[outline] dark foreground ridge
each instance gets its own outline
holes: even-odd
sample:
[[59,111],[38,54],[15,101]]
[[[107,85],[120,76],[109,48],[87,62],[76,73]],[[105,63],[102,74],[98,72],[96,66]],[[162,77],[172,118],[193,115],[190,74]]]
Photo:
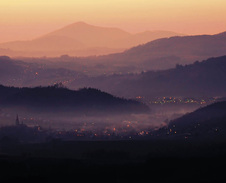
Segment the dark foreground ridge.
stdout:
[[43,112],[72,112],[75,114],[82,114],[115,113],[141,113],[146,112],[150,109],[144,104],[134,100],[131,100],[115,97],[107,93],[101,91],[97,89],[89,88],[84,88],[76,91],[70,90],[61,86],[60,84],[55,84],[57,85],[45,87],[25,88],[7,87],[0,85],[0,100],[3,107],[7,106],[12,107],[25,107],[30,110],[37,110]]
[[[187,183],[202,182],[226,182],[226,177],[223,171],[226,162],[225,117],[226,102],[219,102],[197,110],[173,121],[167,127],[155,131],[154,136],[147,135],[146,137],[127,140],[106,140],[102,139],[92,140],[71,140],[60,138],[49,138],[40,132],[40,137],[46,138],[46,141],[41,141],[30,143],[18,143],[11,138],[6,136],[2,137],[0,141],[0,162],[1,180],[6,181],[41,182],[51,182],[58,181],[67,182],[71,181],[96,182],[141,182],[145,181],[157,183],[178,183],[183,182]],[[16,127],[18,129],[22,128],[26,130],[29,128],[19,123]],[[39,128],[35,129],[30,133],[37,135]],[[9,131],[9,127],[4,129]]]
[[92,181],[105,182],[139,182],[143,181],[154,182],[179,182],[224,182],[226,178],[222,171],[225,164],[225,158],[226,146],[225,142],[191,142],[163,140],[157,140],[153,141],[92,141],[68,142],[54,141],[43,144],[32,144],[22,145],[15,150],[12,146],[8,151],[12,154],[2,154],[0,157],[1,180],[6,181],[41,182],[68,181],[79,181],[88,182]]

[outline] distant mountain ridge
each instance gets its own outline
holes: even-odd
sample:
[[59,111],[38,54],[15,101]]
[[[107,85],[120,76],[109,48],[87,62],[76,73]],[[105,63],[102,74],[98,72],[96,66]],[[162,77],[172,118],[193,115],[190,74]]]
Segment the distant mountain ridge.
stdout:
[[[182,97],[208,97],[219,96],[226,97],[226,73],[226,56],[210,58],[201,62],[197,61],[192,64],[184,65],[177,64],[173,69],[169,69],[158,71],[152,71],[142,72],[138,74],[132,73],[116,74],[89,76],[84,73],[77,71],[59,67],[53,67],[35,63],[28,63],[18,60],[11,59],[6,56],[4,57],[0,57],[0,83],[9,86],[28,86],[28,87],[53,85],[54,83],[63,82],[68,88],[77,89],[87,87],[96,88],[109,93],[119,96],[133,98],[140,96],[146,97],[148,98],[169,96]],[[80,68],[83,68],[83,66],[76,65]],[[93,67],[89,68],[90,72]]]
[[131,34],[117,28],[108,28],[95,26],[87,24],[83,22],[79,22],[72,24],[48,34],[41,38],[45,38],[51,36],[63,36],[69,38],[71,38],[77,40],[82,43],[87,47],[113,47],[114,49],[115,45],[117,47],[119,46],[113,44],[114,40],[118,40],[126,38],[130,36]]
[[214,35],[206,35],[184,36],[176,36],[168,38],[163,38],[152,41],[145,44],[134,47],[125,51],[126,52],[104,56],[103,60],[105,60],[109,62],[131,64],[129,65],[134,65],[138,64],[143,65],[143,69],[148,70],[156,70],[172,68],[177,64],[190,64],[194,62],[194,60],[203,60],[212,57],[218,57],[226,54],[226,32],[225,32]]
[[[0,44],[0,49],[9,49],[17,52],[22,55],[26,56],[59,56],[65,54],[80,56],[98,55],[111,53],[120,52],[137,45],[146,43],[155,39],[166,37],[177,36],[182,34],[166,31],[147,31],[143,33],[136,34],[132,34],[117,28],[111,28],[95,26],[82,22],[77,22],[37,38],[30,41],[19,41],[3,43]],[[27,55],[23,53],[27,51]]]
[[140,74],[130,74],[105,76],[101,76],[90,78],[86,80],[84,79],[80,81],[75,79],[71,84],[71,87],[75,86],[84,87],[94,87],[113,94],[117,94],[119,96],[125,96],[130,97],[143,96],[148,98],[152,97],[175,96],[195,97],[216,96],[226,96],[226,85],[223,83],[226,83],[226,55],[221,57],[211,58],[201,62],[197,61],[192,64],[181,66],[183,65],[177,65],[176,68],[158,71],[150,71],[144,72]]

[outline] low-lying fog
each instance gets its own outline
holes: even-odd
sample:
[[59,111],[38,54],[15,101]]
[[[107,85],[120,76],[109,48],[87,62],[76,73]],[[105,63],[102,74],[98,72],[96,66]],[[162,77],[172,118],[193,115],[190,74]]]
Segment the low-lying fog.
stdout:
[[119,115],[115,115],[107,114],[103,116],[68,116],[68,114],[60,113],[62,114],[34,113],[29,113],[24,109],[19,109],[5,108],[0,110],[0,125],[2,126],[15,125],[16,116],[18,113],[20,122],[30,127],[38,125],[45,129],[50,129],[58,131],[62,130],[71,131],[71,130],[75,131],[92,132],[93,134],[98,133],[103,133],[107,131],[116,133],[121,134],[126,134],[132,132],[138,133],[142,131],[148,130],[157,129],[168,124],[170,120],[177,118],[200,107],[200,105],[165,105],[157,104],[155,105],[150,105],[150,112],[145,114],[135,114]]

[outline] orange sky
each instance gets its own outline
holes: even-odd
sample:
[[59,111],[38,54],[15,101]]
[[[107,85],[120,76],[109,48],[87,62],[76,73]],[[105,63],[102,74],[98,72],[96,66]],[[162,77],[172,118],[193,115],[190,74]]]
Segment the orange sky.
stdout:
[[226,31],[226,0],[0,0],[0,42],[18,39],[30,39],[78,21],[83,21],[90,24],[102,26],[118,27],[130,32],[136,32],[148,30],[169,30],[189,34],[212,34]]

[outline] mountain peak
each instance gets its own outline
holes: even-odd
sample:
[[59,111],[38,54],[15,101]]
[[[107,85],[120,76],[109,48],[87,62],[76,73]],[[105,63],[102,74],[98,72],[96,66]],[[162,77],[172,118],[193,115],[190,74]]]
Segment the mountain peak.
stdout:
[[83,25],[88,25],[86,22],[82,21],[77,21],[79,22],[75,22],[74,24]]
[[67,29],[86,29],[91,28],[96,26],[92,25],[91,25],[85,22],[81,21],[77,22],[76,22],[68,25],[60,29],[60,30],[64,29],[62,30]]
[[78,21],[78,22],[73,23],[67,26],[91,26],[93,25],[87,24],[87,23],[82,21]]
[[[78,30],[87,31],[114,31],[125,34],[126,34],[128,37],[129,33],[125,31],[120,29],[121,28],[109,27],[98,26],[90,24],[89,24],[85,22],[81,21],[80,21],[73,23],[67,26],[62,28],[61,30],[70,29]],[[101,32],[101,36],[102,34],[104,32]]]
[[[0,48],[9,49],[13,51],[19,51],[25,53],[29,53],[29,55],[36,56],[38,55],[43,56],[54,56],[52,55],[58,56],[67,53],[71,55],[79,56],[102,55],[124,51],[126,49],[142,44],[146,43],[153,40],[165,37],[169,37],[178,35],[177,33],[173,34],[168,32],[146,32],[138,34],[132,34],[119,28],[111,27],[107,27],[89,24],[82,21],[78,21],[49,33],[41,36],[29,41],[17,42],[11,42],[3,44],[0,44]],[[7,49],[3,54],[8,54]]]

